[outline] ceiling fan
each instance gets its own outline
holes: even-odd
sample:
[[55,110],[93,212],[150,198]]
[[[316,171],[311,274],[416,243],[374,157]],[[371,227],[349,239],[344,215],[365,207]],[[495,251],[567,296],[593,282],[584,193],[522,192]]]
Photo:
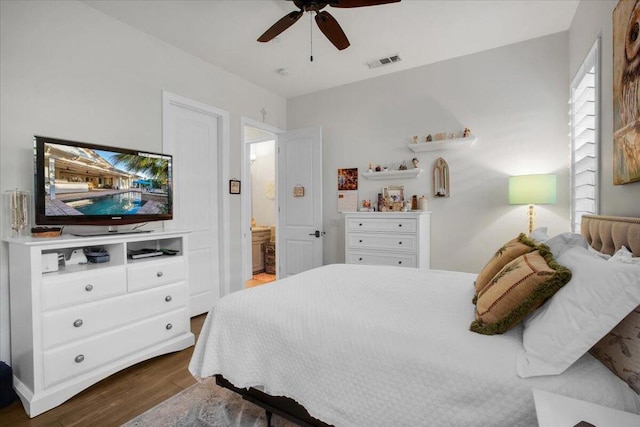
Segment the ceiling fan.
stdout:
[[300,19],[304,12],[316,12],[315,21],[322,32],[334,45],[337,49],[342,50],[348,48],[350,43],[341,27],[336,20],[329,12],[322,10],[327,6],[339,8],[350,8],[379,5],[398,2],[402,0],[332,0],[326,1],[304,0],[293,0],[294,4],[301,10],[291,12],[279,20],[260,36],[256,41],[263,42],[268,42],[280,34],[291,26]]

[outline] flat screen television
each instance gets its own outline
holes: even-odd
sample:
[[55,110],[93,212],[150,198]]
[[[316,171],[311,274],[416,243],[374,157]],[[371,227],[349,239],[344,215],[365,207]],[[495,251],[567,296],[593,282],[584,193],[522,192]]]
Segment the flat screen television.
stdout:
[[34,136],[35,172],[35,221],[37,225],[97,225],[110,226],[110,230],[115,230],[113,226],[163,220],[171,220],[173,215],[172,160],[171,155],[64,140],[40,136]]

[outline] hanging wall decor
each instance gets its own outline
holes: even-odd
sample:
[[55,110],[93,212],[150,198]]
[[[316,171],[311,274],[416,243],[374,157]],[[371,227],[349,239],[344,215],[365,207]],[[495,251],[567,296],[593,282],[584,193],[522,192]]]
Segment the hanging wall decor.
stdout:
[[613,184],[617,185],[640,181],[640,50],[640,37],[638,37],[638,27],[640,23],[640,1],[624,1],[620,0],[613,13],[613,114],[614,118],[613,149]]
[[450,197],[450,189],[449,168],[447,162],[441,157],[436,160],[433,168],[432,181],[432,193],[434,197]]
[[357,211],[358,193],[358,168],[342,168],[338,170],[338,212],[353,212]]
[[238,180],[234,178],[229,181],[229,193],[232,194],[240,194],[241,190],[241,182]]

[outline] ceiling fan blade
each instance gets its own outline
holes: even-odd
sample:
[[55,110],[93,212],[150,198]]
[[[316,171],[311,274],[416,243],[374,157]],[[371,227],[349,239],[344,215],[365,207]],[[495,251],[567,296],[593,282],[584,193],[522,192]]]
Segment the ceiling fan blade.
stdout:
[[333,7],[340,8],[350,8],[368,6],[382,5],[385,4],[400,2],[402,0],[333,0],[329,1],[329,5]]
[[280,34],[291,26],[300,19],[303,14],[303,10],[292,12],[282,18],[274,24],[263,34],[256,41],[263,42],[267,42],[271,40]]
[[332,15],[325,11],[321,11],[315,15],[315,21],[322,32],[334,45],[337,49],[342,50],[350,46],[350,43],[339,24]]

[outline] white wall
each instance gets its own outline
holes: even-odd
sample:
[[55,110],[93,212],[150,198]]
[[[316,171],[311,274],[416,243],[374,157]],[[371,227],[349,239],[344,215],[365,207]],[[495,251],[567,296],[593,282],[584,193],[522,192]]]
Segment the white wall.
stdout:
[[288,121],[289,129],[323,125],[323,145],[324,225],[327,232],[324,249],[324,263],[344,262],[344,233],[342,216],[337,213],[337,169],[355,167],[365,171],[370,162],[375,163],[410,161],[415,154],[407,148],[412,136],[440,132],[460,132],[467,126],[480,140],[471,148],[452,151],[418,153],[417,157],[427,172],[415,179],[395,181],[368,181],[360,176],[359,185],[360,198],[373,199],[384,184],[404,184],[407,195],[428,193],[431,187],[430,170],[436,158],[442,156],[450,164],[451,198],[428,200],[432,216],[431,264],[433,268],[477,272],[503,242],[526,230],[526,206],[509,206],[507,196],[508,176],[532,173],[558,173],[558,205],[537,206],[537,225],[548,226],[550,234],[569,230],[568,150],[568,36],[565,32],[327,90],[288,100]]
[[614,186],[613,181],[613,56],[612,15],[618,0],[604,1],[589,0],[591,1],[581,1],[574,17],[569,33],[569,77],[572,79],[591,48],[597,37],[601,35],[601,112],[600,173],[599,177],[600,193],[600,213],[604,215],[625,216],[640,216],[640,182]]
[[[261,120],[260,109],[265,108],[269,113],[267,117],[270,125],[286,129],[286,100],[128,26],[90,7],[75,1],[1,1],[0,7],[0,188],[2,192],[13,188],[31,189],[33,185],[32,136],[36,134],[97,143],[158,151],[162,150],[161,91],[165,90],[230,112],[230,176],[240,176],[240,116]],[[0,245],[0,359],[9,360],[8,262],[7,244]],[[231,289],[241,288],[241,273],[240,198],[227,198],[230,212],[230,229]],[[0,205],[2,236],[7,236],[6,206]],[[227,195],[227,181],[223,180],[223,193]]]
[[251,166],[252,194],[252,216],[255,220],[257,225],[268,226],[275,225],[275,199],[267,197],[265,191],[265,187],[268,183],[275,184],[275,141],[265,141],[250,144],[257,155]]

